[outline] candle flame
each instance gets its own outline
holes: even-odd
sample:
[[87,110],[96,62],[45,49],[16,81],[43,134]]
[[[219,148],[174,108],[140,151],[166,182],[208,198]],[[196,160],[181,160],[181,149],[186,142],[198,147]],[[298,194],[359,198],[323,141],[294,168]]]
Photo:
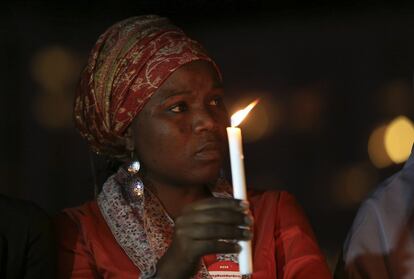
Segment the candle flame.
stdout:
[[248,114],[255,106],[259,101],[259,99],[254,100],[256,101],[251,102],[248,106],[243,109],[236,112],[231,116],[231,126],[233,127],[237,127],[244,119]]

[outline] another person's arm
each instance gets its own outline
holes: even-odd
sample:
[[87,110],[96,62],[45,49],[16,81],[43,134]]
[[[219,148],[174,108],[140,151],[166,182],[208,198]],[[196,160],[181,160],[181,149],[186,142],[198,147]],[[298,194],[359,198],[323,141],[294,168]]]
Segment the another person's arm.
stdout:
[[358,212],[351,230],[345,242],[342,261],[343,266],[336,273],[337,278],[362,279],[370,278],[375,279],[387,279],[391,278],[387,257],[388,253],[386,248],[385,237],[381,228],[381,222],[374,204],[369,201],[364,203]]
[[49,217],[40,209],[34,206],[30,206],[27,210],[29,223],[28,230],[28,234],[26,246],[26,251],[24,263],[24,278],[29,279],[38,278],[44,279],[55,278],[56,267],[55,262],[56,257],[55,252],[56,252],[53,231]]

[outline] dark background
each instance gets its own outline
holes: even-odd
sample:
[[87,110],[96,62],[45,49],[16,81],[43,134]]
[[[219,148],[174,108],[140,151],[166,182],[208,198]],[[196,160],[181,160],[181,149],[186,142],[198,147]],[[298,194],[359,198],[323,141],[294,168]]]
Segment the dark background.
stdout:
[[321,1],[210,1],[206,0],[184,1],[137,0],[129,2],[99,1],[71,1],[65,4],[51,4],[33,1],[20,1],[3,4],[0,14],[0,129],[0,193],[34,201],[51,214],[93,198],[94,192],[88,148],[74,130],[71,113],[73,92],[89,51],[100,34],[113,23],[129,16],[152,13],[167,16],[191,36],[202,43],[221,67],[227,89],[227,101],[231,112],[258,97],[262,100],[245,124],[246,142],[245,146],[246,168],[249,185],[261,189],[284,189],[294,194],[304,208],[312,224],[320,244],[331,266],[335,264],[338,252],[360,203],[379,181],[399,169],[401,165],[392,164],[382,168],[375,167],[368,154],[368,140],[374,129],[400,115],[414,118],[412,83],[414,63],[414,8],[409,2],[347,1],[334,3]]

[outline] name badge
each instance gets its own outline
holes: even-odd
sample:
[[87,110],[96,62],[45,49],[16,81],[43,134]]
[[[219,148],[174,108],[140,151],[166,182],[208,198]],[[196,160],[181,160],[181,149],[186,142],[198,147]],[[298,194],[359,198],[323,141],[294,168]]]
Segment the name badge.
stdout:
[[231,261],[219,261],[209,266],[208,269],[210,276],[214,279],[229,279],[242,278],[242,277],[239,272],[239,267],[238,263]]

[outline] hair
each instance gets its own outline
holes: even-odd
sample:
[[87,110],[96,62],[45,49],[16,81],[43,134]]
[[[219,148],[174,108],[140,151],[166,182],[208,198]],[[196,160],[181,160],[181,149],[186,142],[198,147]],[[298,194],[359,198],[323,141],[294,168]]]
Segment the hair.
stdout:
[[111,157],[105,155],[101,155],[91,152],[90,157],[91,168],[93,180],[94,188],[94,196],[96,197],[101,191],[103,185],[110,176],[117,172],[120,166],[124,164],[124,162]]

